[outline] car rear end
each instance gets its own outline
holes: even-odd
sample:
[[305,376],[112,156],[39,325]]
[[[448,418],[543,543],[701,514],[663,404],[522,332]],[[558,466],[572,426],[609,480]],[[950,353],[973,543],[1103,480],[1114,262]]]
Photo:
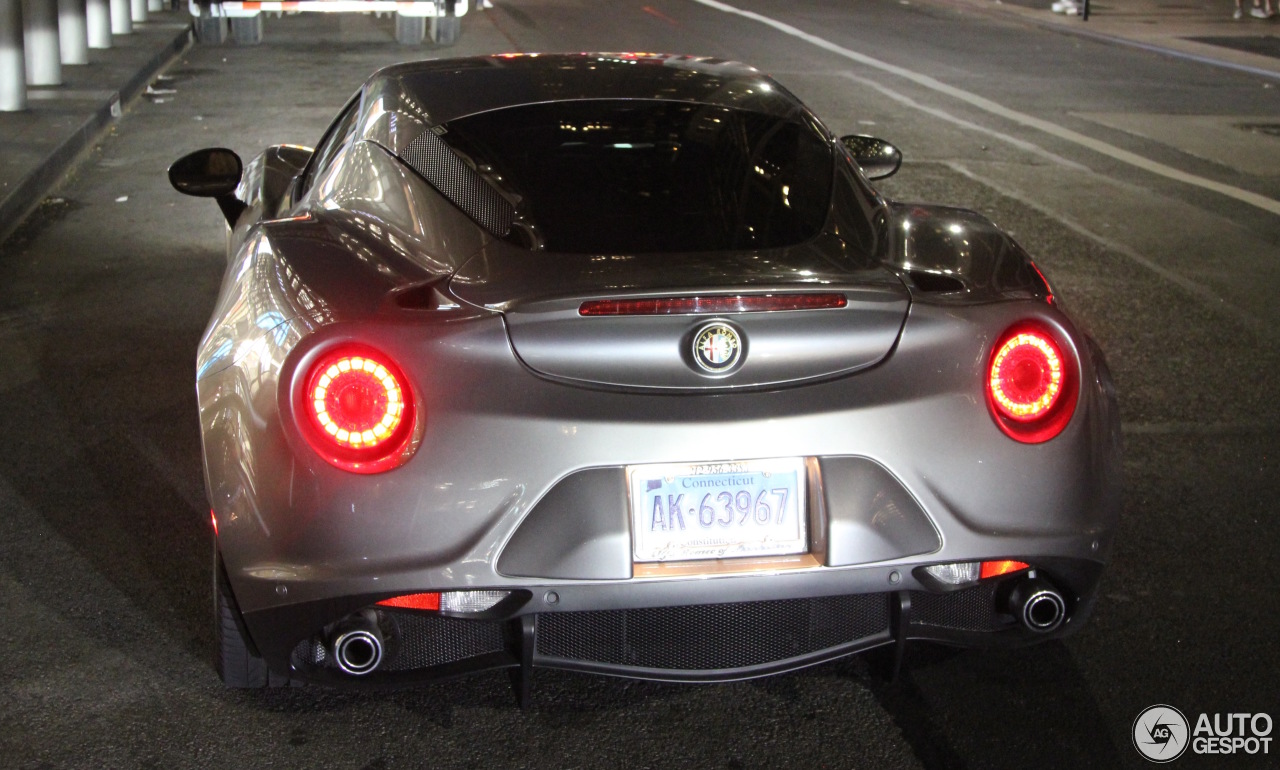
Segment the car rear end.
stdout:
[[[1028,643],[1067,633],[1086,618],[1107,556],[1118,507],[1118,435],[1114,393],[1101,355],[1060,309],[1024,255],[992,227],[940,209],[893,209],[869,190],[829,134],[803,111],[746,114],[723,104],[658,101],[530,106],[450,120],[397,148],[442,204],[463,210],[488,236],[457,271],[418,282],[390,282],[372,313],[344,313],[311,300],[309,314],[283,323],[262,359],[247,355],[200,381],[206,460],[225,573],[255,649],[275,671],[335,685],[401,684],[489,669],[551,667],[666,680],[722,680],[764,675],[914,638],[975,645]],[[331,239],[337,217],[318,200],[313,220],[290,224],[300,244]],[[290,284],[299,297],[318,284],[300,262]],[[999,258],[977,270],[981,243]]]

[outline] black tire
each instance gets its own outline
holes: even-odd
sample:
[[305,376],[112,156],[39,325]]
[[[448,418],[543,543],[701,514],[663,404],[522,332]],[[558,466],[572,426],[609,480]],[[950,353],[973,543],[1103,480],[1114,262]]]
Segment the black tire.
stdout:
[[432,43],[438,46],[451,46],[456,43],[460,35],[460,17],[451,15],[432,18],[430,26],[430,35]]
[[293,684],[289,677],[276,674],[270,671],[247,637],[242,620],[223,567],[219,553],[215,543],[213,577],[214,591],[215,653],[214,660],[215,668],[226,687],[233,688],[252,688],[283,687]]

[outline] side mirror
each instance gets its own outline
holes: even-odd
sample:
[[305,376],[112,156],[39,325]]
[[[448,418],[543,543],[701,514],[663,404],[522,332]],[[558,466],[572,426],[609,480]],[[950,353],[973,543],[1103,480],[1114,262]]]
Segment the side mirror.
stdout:
[[243,167],[240,157],[231,150],[223,148],[208,148],[193,152],[175,161],[168,169],[169,182],[178,192],[198,197],[213,197],[229,223],[234,226],[236,220],[247,206],[233,195],[241,180]]
[[898,171],[901,165],[903,156],[899,149],[885,140],[864,135],[841,136],[841,141],[850,153],[867,178],[872,180],[890,177]]

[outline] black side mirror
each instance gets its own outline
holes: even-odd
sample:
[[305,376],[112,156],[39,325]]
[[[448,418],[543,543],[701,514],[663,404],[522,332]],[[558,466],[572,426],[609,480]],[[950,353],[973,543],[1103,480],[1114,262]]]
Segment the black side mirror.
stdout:
[[233,226],[247,206],[233,194],[242,179],[243,165],[237,154],[226,148],[206,148],[189,154],[175,161],[168,169],[169,182],[178,192],[198,197],[211,197],[215,199],[227,220]]
[[899,149],[885,140],[865,135],[842,136],[840,140],[848,150],[867,178],[872,180],[890,177],[900,169],[903,156]]

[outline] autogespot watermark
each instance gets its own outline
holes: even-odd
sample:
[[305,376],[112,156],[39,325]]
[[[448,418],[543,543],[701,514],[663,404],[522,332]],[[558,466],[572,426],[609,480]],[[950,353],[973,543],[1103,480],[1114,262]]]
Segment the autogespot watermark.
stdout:
[[1133,725],[1132,737],[1135,748],[1145,758],[1156,763],[1172,762],[1190,748],[1193,753],[1203,755],[1234,754],[1269,755],[1273,722],[1267,713],[1200,713],[1193,727],[1178,708],[1162,704],[1149,707],[1139,714]]

